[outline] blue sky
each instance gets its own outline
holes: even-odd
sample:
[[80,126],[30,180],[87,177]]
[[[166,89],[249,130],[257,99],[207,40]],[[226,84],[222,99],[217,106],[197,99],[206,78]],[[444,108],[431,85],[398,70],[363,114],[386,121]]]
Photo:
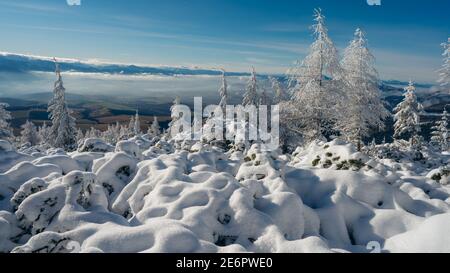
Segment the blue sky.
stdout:
[[312,38],[308,28],[312,23],[312,12],[315,7],[321,7],[326,16],[330,35],[340,49],[344,48],[352,37],[355,27],[361,27],[366,31],[372,51],[377,59],[377,66],[383,79],[415,80],[425,82],[435,82],[435,71],[440,67],[442,50],[439,45],[450,36],[450,0],[421,1],[417,0],[382,0],[382,6],[368,6],[365,0],[326,1],[322,0],[188,0],[157,1],[153,0],[82,0],[82,6],[68,6],[65,0],[0,0],[0,51],[47,56],[75,58],[113,62],[144,64],[197,66],[208,68],[221,67],[235,71],[247,71],[252,64],[262,73],[283,73],[296,60],[304,57]]

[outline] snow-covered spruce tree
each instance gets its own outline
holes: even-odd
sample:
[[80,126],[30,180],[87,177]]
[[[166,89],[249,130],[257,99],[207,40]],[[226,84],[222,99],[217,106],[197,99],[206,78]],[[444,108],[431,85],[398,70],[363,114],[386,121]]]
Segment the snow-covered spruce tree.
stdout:
[[283,151],[287,153],[291,153],[295,151],[297,147],[305,144],[305,135],[303,131],[304,127],[302,123],[302,119],[298,110],[292,100],[287,101],[282,101],[280,104],[280,145]]
[[282,86],[278,79],[274,77],[270,77],[269,79],[271,83],[275,95],[274,98],[274,103],[277,104],[283,101],[285,101],[289,99],[288,96]]
[[219,93],[220,99],[219,105],[222,109],[223,113],[225,113],[227,104],[228,102],[228,86],[226,76],[226,72],[223,68],[222,70],[222,80],[221,85],[219,89]]
[[242,105],[244,106],[253,105],[257,106],[259,101],[258,94],[258,86],[256,72],[254,67],[253,66],[251,75],[246,87],[246,89],[243,98]]
[[50,127],[48,126],[46,122],[44,122],[42,126],[39,127],[38,132],[39,137],[41,146],[42,145],[47,145],[49,142],[50,131]]
[[437,121],[435,125],[435,126],[432,127],[431,140],[431,144],[438,147],[443,151],[447,151],[449,149],[448,140],[449,136],[448,127],[448,113],[445,109],[444,111],[441,120]]
[[112,126],[113,133],[115,141],[116,142],[118,142],[120,139],[121,130],[121,126],[119,122],[117,120],[115,124],[115,125]]
[[[270,106],[272,102],[271,98],[268,95],[265,89],[263,87],[261,94],[259,96],[260,100],[259,101],[259,105],[263,105]],[[270,110],[269,108],[268,110]]]
[[136,114],[134,119],[133,132],[135,136],[139,136],[141,133],[141,124],[138,110],[136,110]]
[[129,127],[126,125],[121,125],[120,127],[119,136],[119,140],[127,140],[129,137]]
[[49,116],[52,122],[52,125],[50,129],[50,136],[49,141],[52,146],[58,148],[62,148],[66,150],[72,150],[76,148],[76,131],[75,118],[71,116],[71,113],[66,102],[65,97],[65,88],[64,88],[60,70],[59,65],[55,60],[56,69],[56,73],[57,79],[54,85],[54,97],[50,102],[48,106],[48,111],[50,114]]
[[260,97],[259,101],[259,105],[262,106],[267,106],[267,117],[268,125],[270,128],[271,112],[272,98],[268,96],[266,89],[262,87],[262,91],[260,95],[258,96]]
[[449,37],[447,43],[443,43],[442,45],[444,49],[443,58],[444,56],[443,62],[444,62],[442,67],[439,71],[439,76],[440,76],[438,81],[444,88],[448,88],[449,94],[450,92],[450,39]]
[[273,103],[281,105],[280,117],[281,121],[280,126],[280,144],[283,149],[287,152],[293,152],[303,141],[302,135],[304,134],[300,131],[301,126],[298,115],[297,110],[291,100],[289,95],[284,89],[278,79],[274,77],[269,78],[273,89],[274,95]]
[[[205,116],[206,119],[203,125],[203,118],[204,117],[200,118],[194,115],[192,126],[194,136],[201,136],[201,139],[203,142],[215,145],[225,145],[224,136],[225,131],[222,128],[226,128],[226,124],[233,122],[230,120],[226,120],[226,110],[228,102],[228,85],[226,77],[226,71],[222,68],[221,82],[220,86],[218,90],[220,100],[216,109],[207,107],[208,112]],[[219,129],[223,136],[218,139],[215,133],[219,134],[219,131],[215,130]],[[222,124],[221,128],[218,128],[220,125],[218,124]]]
[[160,131],[160,126],[158,120],[158,119],[155,115],[154,118],[152,125],[151,125],[148,130],[148,134],[153,137],[159,136],[161,132]]
[[415,87],[411,80],[408,85],[405,89],[404,100],[400,103],[397,106],[394,110],[395,114],[394,118],[395,122],[394,127],[394,138],[398,139],[404,137],[409,138],[411,145],[418,145],[420,141],[420,135],[421,130],[420,123],[420,114],[423,109],[423,107],[417,100],[415,92]]
[[310,47],[309,53],[304,60],[295,67],[288,71],[290,91],[292,95],[291,107],[286,106],[282,106],[282,118],[288,126],[287,129],[298,132],[302,132],[306,141],[311,141],[322,138],[331,132],[336,119],[341,118],[340,109],[342,98],[340,91],[342,88],[341,83],[342,71],[340,66],[338,53],[336,48],[329,36],[325,23],[325,18],[322,14],[320,9],[315,9],[315,23],[312,28],[316,39]]
[[363,138],[368,137],[373,130],[383,130],[385,126],[384,121],[389,115],[389,111],[385,107],[381,97],[379,86],[378,74],[374,66],[374,57],[369,50],[367,45],[367,41],[362,31],[357,28],[354,38],[345,50],[342,62],[342,67],[346,84],[346,92],[343,113],[345,113],[345,118],[339,119],[338,126],[343,136],[349,141],[354,143],[361,150]]
[[[116,125],[113,125],[109,124],[107,130],[102,133],[102,139],[103,139],[108,143],[112,144],[116,144],[118,137],[118,132],[116,128]],[[120,126],[119,129],[120,131]]]
[[135,117],[134,115],[130,117],[130,120],[127,128],[128,130],[127,134],[127,138],[130,138],[135,136],[135,126],[136,124]]
[[[228,85],[226,77],[226,71],[222,68],[222,73],[221,84],[219,90],[220,101],[218,105],[218,109],[210,113],[206,120],[201,132],[197,131],[194,132],[195,135],[202,134],[202,141],[212,144],[215,146],[224,147],[226,146],[225,135],[225,130],[222,128],[227,128],[227,124],[231,122],[231,120],[226,120],[226,110],[228,102]],[[200,130],[202,120],[197,117],[194,117],[193,126],[194,130]],[[221,134],[221,136],[218,140],[217,135]],[[255,79],[256,81],[256,74]]]
[[91,134],[93,138],[101,138],[102,136],[102,131],[99,131],[101,130],[94,128],[96,127],[91,127],[90,134]]
[[181,98],[178,96],[176,96],[170,109],[171,113],[171,121],[168,125],[169,128],[168,129],[169,134],[171,134],[172,130],[172,128],[174,125],[180,118],[177,114],[176,116],[175,108],[179,105],[181,104]]
[[109,126],[108,127],[107,131],[104,132],[104,136],[103,137],[105,140],[106,141],[111,144],[114,145],[121,140],[121,132],[122,128],[119,122],[118,121],[114,124]]
[[85,136],[82,129],[80,128],[78,128],[76,136],[77,140],[78,145],[79,144],[84,141],[85,137]]
[[9,105],[5,103],[0,103],[0,139],[3,140],[7,140],[13,137],[12,129],[11,128],[9,122],[11,120],[11,116],[10,112],[5,109],[9,106]]
[[26,123],[21,126],[22,130],[21,131],[20,143],[23,145],[29,144],[27,145],[33,146],[38,145],[40,141],[37,129],[35,125],[31,122],[27,120]]

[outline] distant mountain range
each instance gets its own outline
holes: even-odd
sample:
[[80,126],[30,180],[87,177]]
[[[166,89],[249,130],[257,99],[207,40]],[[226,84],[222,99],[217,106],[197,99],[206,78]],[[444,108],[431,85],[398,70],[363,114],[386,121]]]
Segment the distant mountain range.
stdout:
[[[129,75],[140,75],[144,74],[172,76],[179,75],[219,75],[223,73],[219,70],[198,68],[159,66],[143,66],[127,64],[115,64],[95,62],[84,61],[73,59],[58,59],[57,60],[60,65],[62,71],[78,72],[85,73],[103,73]],[[40,72],[53,72],[55,69],[55,65],[53,59],[49,57],[45,57],[10,53],[0,52],[0,72]],[[227,75],[232,76],[242,76],[249,75],[248,73],[232,72],[227,72]]]

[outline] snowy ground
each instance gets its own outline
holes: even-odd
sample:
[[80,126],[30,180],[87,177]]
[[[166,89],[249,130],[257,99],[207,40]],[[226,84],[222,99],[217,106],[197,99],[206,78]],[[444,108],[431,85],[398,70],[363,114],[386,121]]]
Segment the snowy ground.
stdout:
[[76,246],[83,252],[371,252],[366,246],[380,243],[383,252],[450,252],[450,189],[447,171],[439,168],[448,163],[450,156],[428,153],[426,160],[416,161],[397,158],[408,158],[408,154],[399,150],[394,152],[386,144],[364,154],[357,152],[352,145],[335,141],[328,143],[315,143],[290,155],[262,152],[254,144],[247,152],[237,146],[225,153],[218,148],[203,144],[173,143],[144,136],[120,142],[115,147],[94,139],[89,139],[75,152],[67,154],[60,150],[40,150],[36,147],[16,152],[7,142],[0,142],[0,252],[68,252]]

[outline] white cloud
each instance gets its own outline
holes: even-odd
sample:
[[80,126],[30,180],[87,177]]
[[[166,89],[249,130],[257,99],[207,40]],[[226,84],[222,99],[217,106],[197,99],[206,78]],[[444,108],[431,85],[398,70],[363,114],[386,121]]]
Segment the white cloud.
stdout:
[[[195,94],[215,96],[220,85],[220,76],[207,76],[201,75],[197,76],[168,76],[146,75],[116,75],[97,73],[64,72],[63,77],[64,83],[68,94],[93,95],[104,95],[121,97],[121,96],[138,98],[141,97],[150,97],[157,94],[163,94],[171,96],[196,93]],[[21,74],[0,72],[0,97],[20,97],[24,95],[30,94],[52,92],[55,77],[54,73],[42,72],[23,73]],[[239,77],[229,77],[230,86],[238,87],[243,86]]]

